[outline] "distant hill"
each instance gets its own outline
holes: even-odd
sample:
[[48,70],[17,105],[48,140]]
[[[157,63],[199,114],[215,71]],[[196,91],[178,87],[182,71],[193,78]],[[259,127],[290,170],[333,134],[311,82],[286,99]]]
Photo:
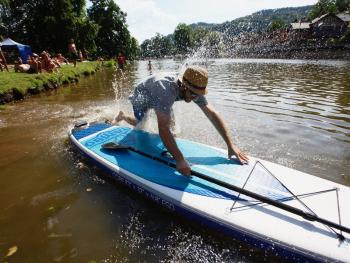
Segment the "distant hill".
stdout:
[[[298,21],[307,22],[311,10],[314,6],[310,5],[308,6],[261,10],[250,15],[221,23],[217,24],[202,22],[190,24],[193,29],[202,28],[215,33],[208,34],[202,30],[196,30],[189,33],[193,35],[194,43],[188,43],[188,50],[182,50],[178,48],[174,37],[174,33],[164,36],[164,43],[168,43],[168,47],[165,47],[162,55],[186,54],[192,56],[192,52],[198,52],[199,56],[208,57],[274,58],[301,58],[305,59],[334,58],[349,58],[350,54],[348,40],[349,34],[336,38],[323,38],[315,39],[312,34],[301,38],[299,34],[292,30],[276,30],[274,29],[284,28],[294,22]],[[149,40],[144,46],[143,56],[148,57],[162,57],[153,51],[159,49],[159,44]],[[207,37],[202,42],[203,34]]]
[[261,10],[250,15],[233,20],[218,24],[203,23],[203,22],[193,24],[189,25],[194,28],[198,27],[202,27],[209,30],[213,31],[217,31],[229,36],[234,36],[238,35],[242,33],[257,32],[265,32],[271,22],[277,19],[282,19],[288,24],[293,22],[297,20],[304,20],[307,18],[308,14],[312,7],[312,5],[307,6],[297,7],[292,7],[276,9]]

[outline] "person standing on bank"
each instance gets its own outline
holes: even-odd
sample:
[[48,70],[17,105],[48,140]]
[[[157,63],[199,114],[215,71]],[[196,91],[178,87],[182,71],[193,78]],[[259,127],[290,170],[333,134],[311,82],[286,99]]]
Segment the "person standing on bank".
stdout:
[[0,64],[2,64],[9,73],[9,70],[7,64],[6,59],[1,49],[1,44],[0,47]]
[[73,62],[74,66],[75,67],[76,67],[77,61],[79,58],[77,49],[75,44],[74,39],[70,39],[68,46],[68,58]]
[[124,66],[126,61],[126,57],[120,52],[117,57],[116,60],[120,69],[124,70]]
[[198,66],[189,66],[185,71],[182,77],[178,78],[174,75],[164,74],[157,74],[149,77],[135,87],[134,91],[129,97],[133,107],[134,117],[126,115],[122,110],[115,118],[115,122],[125,121],[131,125],[136,126],[142,120],[149,109],[154,109],[157,117],[159,134],[166,148],[176,161],[176,169],[184,175],[190,175],[191,171],[190,167],[177,145],[171,130],[171,115],[172,107],[175,101],[183,100],[188,103],[192,101],[196,103],[211,122],[224,140],[227,145],[228,153],[228,157],[230,160],[234,154],[241,164],[247,164],[249,160],[248,156],[239,150],[239,148],[232,142],[227,128],[223,120],[220,116],[208,102],[204,95],[208,94],[207,93],[208,73],[206,69]]

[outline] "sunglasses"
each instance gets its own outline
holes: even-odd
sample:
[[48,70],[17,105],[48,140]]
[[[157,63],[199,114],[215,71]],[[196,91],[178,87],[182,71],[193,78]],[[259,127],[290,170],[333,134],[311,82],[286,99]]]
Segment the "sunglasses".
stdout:
[[199,97],[199,95],[195,93],[189,88],[189,84],[185,83],[184,84],[184,89],[185,93],[187,90],[189,92],[192,99],[196,98],[198,95]]
[[186,91],[188,91],[191,97],[194,98],[198,97],[199,95],[195,93],[189,89],[187,87]]

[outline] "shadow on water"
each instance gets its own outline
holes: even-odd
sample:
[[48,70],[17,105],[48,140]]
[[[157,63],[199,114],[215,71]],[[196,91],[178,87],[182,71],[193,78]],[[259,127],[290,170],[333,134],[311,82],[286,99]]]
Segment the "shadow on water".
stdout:
[[[152,262],[156,261],[167,262],[218,262],[277,262],[281,261],[270,254],[222,236],[164,210],[121,185],[110,180],[99,170],[93,167],[73,151],[67,142],[67,131],[77,120],[102,121],[113,118],[118,110],[132,112],[127,97],[134,85],[149,74],[146,61],[139,61],[124,71],[100,71],[94,76],[81,79],[79,83],[62,88],[49,94],[42,94],[12,105],[0,111],[0,204],[0,260],[12,262],[86,262],[93,260],[100,262]],[[251,155],[294,168],[350,186],[350,110],[349,63],[340,61],[240,60],[220,59],[207,62],[210,76],[208,99],[223,116],[237,144]],[[214,129],[195,105],[178,102],[175,107],[176,120],[182,130],[177,136],[219,147],[226,148]],[[152,74],[161,71],[179,71],[182,66],[181,61],[161,60],[153,62]],[[4,258],[13,245],[19,249],[12,257]]]

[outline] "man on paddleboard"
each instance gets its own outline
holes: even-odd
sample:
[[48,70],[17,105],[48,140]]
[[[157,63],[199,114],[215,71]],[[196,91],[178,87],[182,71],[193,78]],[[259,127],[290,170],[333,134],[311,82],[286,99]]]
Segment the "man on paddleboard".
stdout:
[[192,101],[196,103],[215,127],[226,143],[228,150],[228,157],[230,160],[234,154],[242,165],[247,163],[249,159],[247,155],[242,152],[232,141],[227,128],[223,120],[220,116],[208,102],[204,95],[208,94],[207,93],[208,73],[206,69],[198,66],[189,66],[185,71],[182,77],[177,77],[176,75],[162,74],[152,75],[136,86],[133,92],[129,97],[133,107],[134,117],[127,115],[121,110],[115,119],[117,123],[124,120],[131,125],[136,126],[142,120],[149,109],[154,109],[157,117],[159,134],[166,148],[176,161],[176,167],[179,172],[185,175],[190,175],[191,171],[190,167],[177,145],[171,130],[171,115],[172,107],[175,101],[183,100],[188,103]]

